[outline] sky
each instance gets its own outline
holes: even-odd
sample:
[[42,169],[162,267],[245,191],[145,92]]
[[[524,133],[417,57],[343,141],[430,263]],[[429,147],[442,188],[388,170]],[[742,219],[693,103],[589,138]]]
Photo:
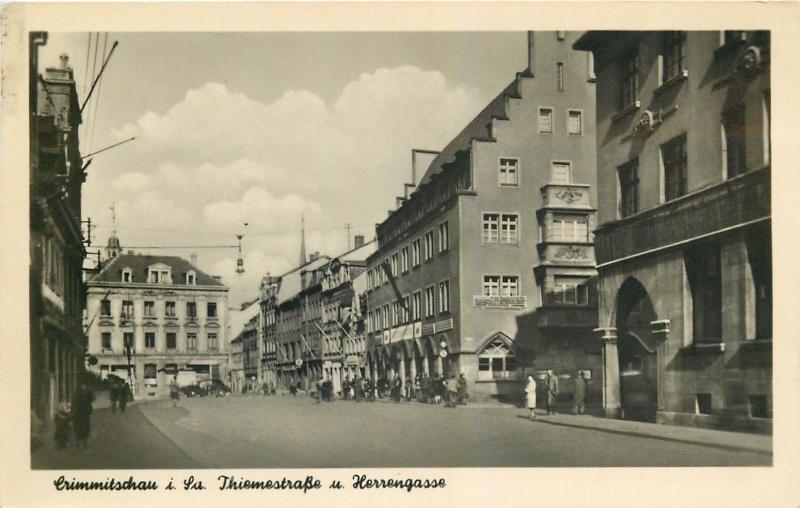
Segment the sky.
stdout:
[[[300,215],[305,217],[307,251],[334,256],[348,249],[347,224],[351,225],[350,234],[374,238],[375,224],[384,220],[411,174],[411,148],[440,150],[528,64],[525,32],[423,33],[361,33],[50,33],[47,45],[40,50],[40,66],[56,66],[62,53],[68,54],[82,102],[101,63],[104,47],[107,54],[115,40],[119,43],[85,110],[80,137],[83,155],[135,136],[135,140],[94,156],[83,191],[83,215],[96,223],[91,250],[104,246],[112,229],[111,203],[116,209],[116,230],[125,251],[198,257],[199,269],[221,278],[231,288],[230,303],[233,307],[257,295],[259,281],[266,273],[281,274],[299,263]],[[241,234],[245,274],[235,274],[237,234]]]

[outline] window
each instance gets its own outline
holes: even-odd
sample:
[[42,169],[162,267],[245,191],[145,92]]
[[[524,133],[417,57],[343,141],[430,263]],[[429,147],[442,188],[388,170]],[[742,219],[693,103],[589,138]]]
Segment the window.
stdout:
[[186,274],[186,281],[187,285],[195,285],[196,283],[196,276],[195,272],[191,271]]
[[662,71],[662,78],[661,83],[665,83],[679,76],[685,68],[685,60],[686,56],[683,49],[684,39],[684,32],[678,31],[666,31],[663,36]]
[[186,313],[188,318],[194,318],[197,316],[197,312],[196,303],[194,302],[186,302]]
[[124,332],[123,335],[123,342],[126,349],[129,348],[133,349],[134,347],[134,334],[131,332]]
[[411,321],[411,297],[406,295],[403,299],[403,304],[402,308],[403,316],[403,322],[406,323]]
[[103,316],[111,316],[111,304],[110,300],[106,299],[102,299],[101,301],[101,305],[100,309],[102,317]]
[[567,185],[571,183],[571,163],[560,161],[553,161],[551,164],[551,174],[550,183],[557,184]]
[[512,378],[516,377],[517,365],[517,357],[503,339],[499,338],[492,339],[478,356],[478,380],[486,380]]
[[155,302],[153,301],[145,301],[144,304],[144,316],[147,317],[155,317]]
[[103,332],[101,335],[101,348],[104,349],[112,349],[112,334],[109,332]]
[[748,395],[748,401],[749,411],[750,417],[759,418],[769,418],[768,410],[767,395]]
[[755,301],[755,339],[771,339],[773,334],[772,329],[772,272],[771,249],[771,236],[769,231],[763,232],[751,233],[747,239],[748,259],[753,282],[753,297]]
[[732,178],[744,173],[746,170],[746,134],[745,111],[744,103],[740,103],[727,111],[723,115],[722,134],[723,170],[726,178]]
[[638,159],[634,159],[617,168],[619,187],[619,213],[621,218],[627,217],[634,214],[638,211]]
[[557,87],[558,91],[564,91],[564,65],[562,62],[558,62],[556,71],[557,81]]
[[145,386],[157,386],[157,364],[144,364],[144,382]]
[[546,286],[545,297],[545,304],[550,305],[567,305],[571,306],[580,305],[588,305],[589,297],[588,283],[589,279],[585,277],[555,276],[552,286]]
[[519,185],[518,172],[519,159],[505,158],[501,158],[499,162],[499,185],[503,187],[514,187]]
[[390,311],[388,303],[387,305],[384,305],[383,310],[383,322],[384,328],[390,328],[390,318],[389,313]]
[[500,243],[503,244],[518,244],[518,220],[519,218],[517,214],[501,214]]
[[450,302],[450,289],[449,280],[439,282],[439,312],[442,313],[449,312],[450,308],[449,304]]
[[425,261],[432,259],[434,254],[434,236],[433,231],[430,231],[425,234]]
[[587,59],[587,80],[591,82],[596,81],[596,76],[594,68],[594,57],[592,51],[586,51]]
[[500,215],[496,213],[484,213],[482,223],[482,235],[481,239],[482,243],[498,243],[499,239],[499,227]]
[[554,214],[551,227],[547,237],[547,241],[558,242],[589,242],[589,233],[588,220],[587,216],[579,215]]
[[425,317],[430,317],[434,315],[435,309],[434,295],[435,291],[434,286],[430,286],[425,289]]
[[705,245],[687,251],[685,259],[686,268],[691,293],[693,322],[693,341],[699,343],[720,342],[722,334],[722,298],[721,283],[720,250],[718,246]]
[[438,252],[442,253],[446,252],[449,248],[449,229],[448,222],[444,222],[438,226],[438,235],[439,239],[438,248],[439,246]]
[[152,270],[148,272],[148,282],[151,283],[159,283],[159,272]]
[[556,32],[557,36],[557,39],[563,41],[565,38],[566,31],[558,31]]
[[568,134],[573,135],[582,135],[582,112],[578,110],[569,110],[568,113],[567,125],[568,127]]
[[211,350],[218,350],[219,346],[217,333],[208,333],[207,336],[208,349]]
[[696,414],[711,414],[712,410],[712,395],[709,393],[696,393]]
[[420,248],[421,240],[416,238],[412,244],[412,266],[415,267],[420,265]]
[[192,351],[196,351],[197,349],[197,334],[193,332],[189,332],[188,334],[187,332],[187,350]]
[[214,318],[218,317],[217,314],[217,303],[215,302],[207,302],[207,317],[210,318]]
[[619,76],[621,76],[619,102],[618,109],[622,110],[632,105],[637,101],[638,85],[638,80],[637,49],[622,58],[620,62]]
[[686,194],[687,190],[687,165],[686,136],[682,135],[661,146],[661,153],[664,172],[664,196],[666,201],[673,200]]
[[148,349],[154,349],[156,345],[156,334],[153,332],[145,332],[145,348]]
[[391,256],[391,272],[392,276],[396,277],[398,274],[398,254],[396,253]]
[[402,249],[401,254],[401,271],[404,273],[409,271],[409,247],[407,246]]
[[168,317],[175,317],[176,315],[176,303],[173,301],[166,301],[165,304],[165,315]]
[[413,293],[412,298],[411,317],[412,321],[418,321],[421,317],[421,294],[418,290],[417,292]]
[[519,296],[519,276],[504,276],[501,278],[500,295],[504,297],[515,297]]
[[126,282],[127,283],[132,282],[132,272],[130,269],[126,268],[122,270],[122,282]]
[[124,300],[122,303],[121,319],[126,320],[134,320],[134,312],[133,301],[128,300]]
[[490,275],[488,276],[484,276],[483,283],[483,296],[499,296],[500,277],[495,275]]
[[167,349],[173,350],[176,349],[177,345],[177,337],[175,332],[167,332],[166,335],[166,345]]
[[538,133],[553,133],[553,112],[552,108],[539,108],[538,113]]

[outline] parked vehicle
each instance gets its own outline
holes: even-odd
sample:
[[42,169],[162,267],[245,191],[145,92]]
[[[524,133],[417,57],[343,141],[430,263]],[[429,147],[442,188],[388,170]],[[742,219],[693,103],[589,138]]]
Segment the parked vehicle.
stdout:
[[220,380],[214,379],[216,380],[205,380],[200,382],[200,388],[202,389],[203,395],[212,395],[218,397],[223,397],[228,395],[231,391],[229,387],[225,383]]
[[180,387],[180,390],[183,396],[188,397],[198,397],[203,395],[203,389],[199,386],[195,384],[190,384],[192,385],[188,385]]

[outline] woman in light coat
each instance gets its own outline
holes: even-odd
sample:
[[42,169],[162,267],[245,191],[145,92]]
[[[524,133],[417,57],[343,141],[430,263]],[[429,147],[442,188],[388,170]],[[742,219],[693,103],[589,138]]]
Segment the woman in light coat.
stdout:
[[536,418],[535,412],[536,404],[536,383],[533,376],[528,376],[528,382],[525,388],[526,405],[530,412],[529,418],[532,420]]

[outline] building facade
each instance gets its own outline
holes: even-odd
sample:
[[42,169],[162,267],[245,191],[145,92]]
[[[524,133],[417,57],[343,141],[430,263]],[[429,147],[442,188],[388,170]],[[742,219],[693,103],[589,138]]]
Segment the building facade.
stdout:
[[[475,398],[499,397],[519,401],[524,376],[549,368],[563,378],[567,398],[578,369],[594,377],[600,374],[600,350],[593,345],[591,331],[596,325],[596,299],[592,283],[595,274],[592,230],[595,224],[595,133],[594,78],[590,54],[571,48],[579,34],[570,32],[538,32],[528,34],[529,66],[437,155],[418,182],[415,176],[389,217],[377,227],[378,251],[368,259],[367,286],[368,353],[370,368],[381,376],[413,378],[420,373],[447,376],[463,373]],[[589,396],[599,399],[599,383],[589,383]]]
[[97,274],[87,282],[88,349],[99,361],[90,368],[103,378],[114,375],[129,382],[136,398],[161,397],[168,395],[170,382],[175,376],[180,386],[192,384],[208,379],[229,380],[228,289],[219,280],[204,273],[180,257],[136,254],[129,251],[108,259]]
[[85,251],[81,229],[81,187],[86,178],[79,148],[80,107],[73,74],[66,55],[62,55],[60,66],[46,68],[44,74],[39,73],[38,48],[47,42],[47,33],[31,32],[30,37],[30,264],[29,274],[30,302],[30,395],[32,434],[34,439],[41,427],[50,423],[60,402],[68,402],[84,369],[86,341],[82,322],[85,303],[82,270]]
[[772,412],[772,329],[770,167],[770,51],[769,31],[703,32],[587,32],[574,47],[593,52],[597,77],[598,215],[596,245],[599,276],[599,330],[604,356],[603,401],[607,415],[657,422],[768,429]]

